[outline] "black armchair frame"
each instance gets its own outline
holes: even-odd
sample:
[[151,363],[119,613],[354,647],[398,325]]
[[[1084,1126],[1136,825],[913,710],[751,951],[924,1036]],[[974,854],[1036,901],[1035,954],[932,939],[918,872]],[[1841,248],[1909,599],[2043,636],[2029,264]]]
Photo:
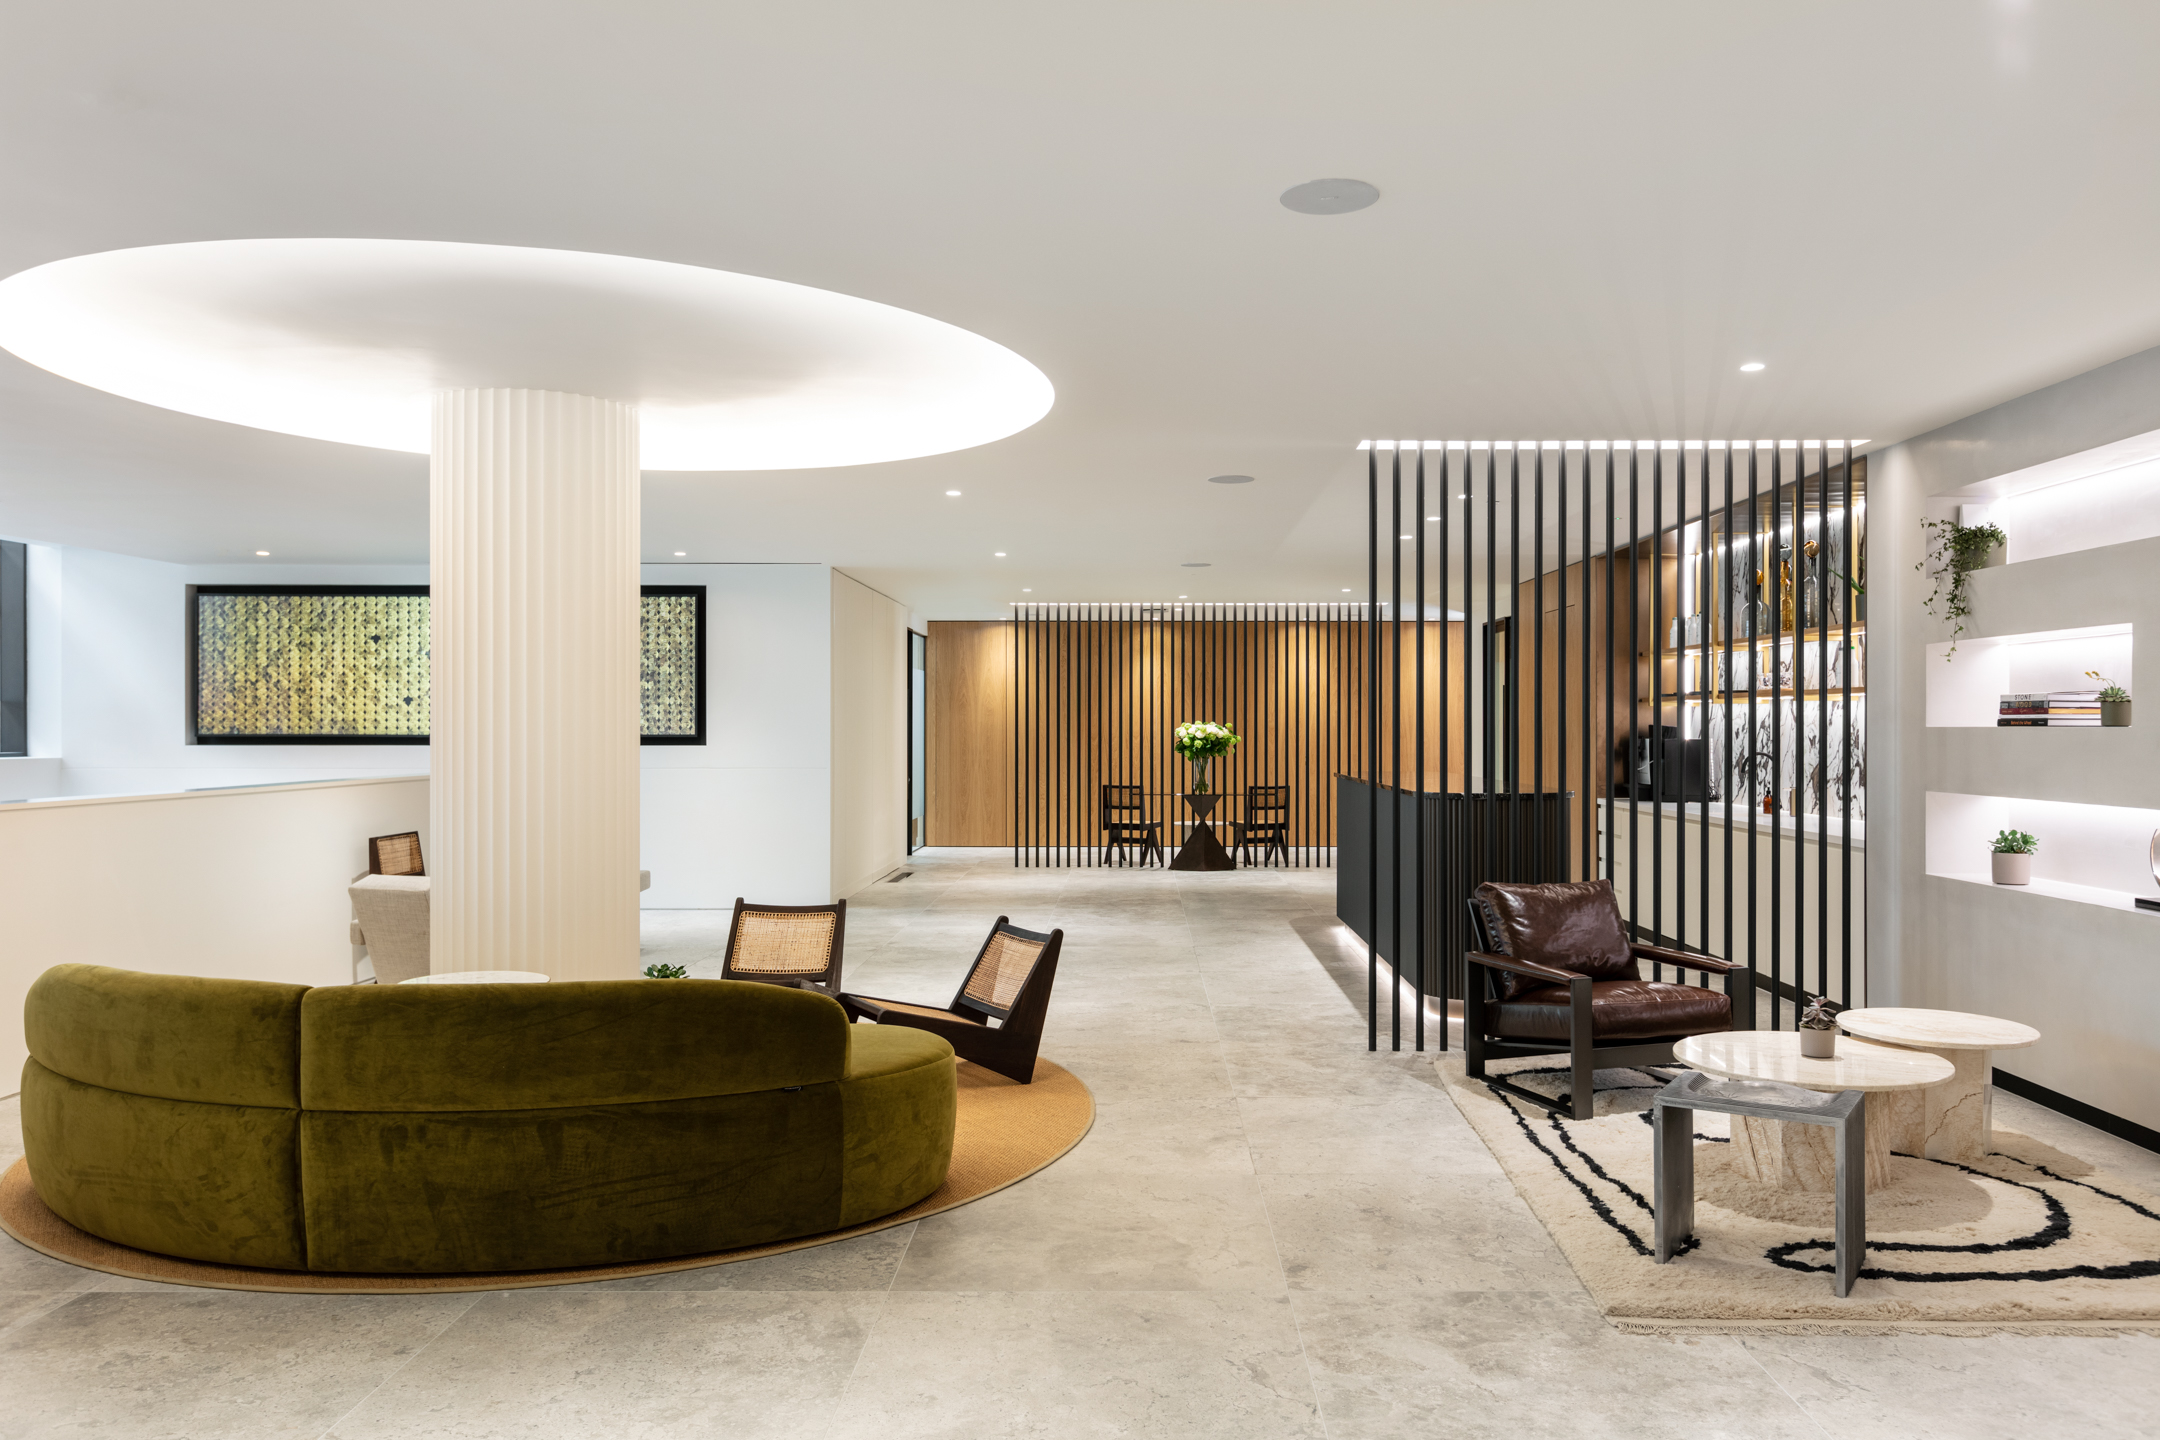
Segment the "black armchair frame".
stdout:
[[[945,1010],[849,993],[836,996],[850,1019],[918,1028],[947,1039],[958,1056],[1023,1084],[1031,1084],[1063,939],[1062,928],[1043,933],[1027,931],[1009,923],[1009,917],[1000,914],[962,980],[949,1006]],[[969,987],[1001,933],[1041,947],[1021,987],[1003,1010],[969,995]]]
[[[1594,1045],[1592,977],[1498,953],[1483,909],[1474,897],[1467,902],[1477,949],[1466,953],[1467,971],[1463,1033],[1466,1074],[1523,1101],[1578,1121],[1593,1118],[1593,1073],[1598,1069],[1673,1065],[1675,1045],[1687,1036],[1660,1037],[1604,1047]],[[1565,1044],[1488,1036],[1485,1015],[1492,987],[1502,972],[1566,987],[1570,996],[1569,1039]],[[1570,1091],[1557,1101],[1485,1071],[1489,1060],[1562,1054],[1570,1057]],[[1726,995],[1731,998],[1736,967],[1713,957],[1633,942],[1629,947],[1634,958],[1722,976]]]

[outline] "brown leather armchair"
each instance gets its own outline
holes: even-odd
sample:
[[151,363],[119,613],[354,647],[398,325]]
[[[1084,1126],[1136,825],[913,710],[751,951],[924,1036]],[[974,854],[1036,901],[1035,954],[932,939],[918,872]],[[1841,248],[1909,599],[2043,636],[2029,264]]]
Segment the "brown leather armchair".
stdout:
[[[1610,880],[1543,884],[1484,882],[1469,902],[1476,950],[1469,952],[1464,1017],[1466,1073],[1525,1101],[1581,1121],[1591,1118],[1596,1069],[1673,1064],[1673,1046],[1681,1038],[1731,1029],[1733,966],[1711,957],[1630,941]],[[1571,1089],[1559,1102],[1485,1072],[1488,1060],[1558,1054],[1570,1056]],[[1642,959],[1725,977],[1725,991],[1642,979]]]

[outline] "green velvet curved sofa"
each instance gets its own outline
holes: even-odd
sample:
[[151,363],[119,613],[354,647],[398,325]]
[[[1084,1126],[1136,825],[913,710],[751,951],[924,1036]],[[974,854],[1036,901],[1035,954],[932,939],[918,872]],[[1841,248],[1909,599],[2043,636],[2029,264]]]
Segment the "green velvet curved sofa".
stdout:
[[158,975],[70,963],[45,971],[27,995],[22,1114],[26,1160],[43,1201],[75,1227],[126,1246],[197,1260],[277,1269],[379,1273],[510,1271],[627,1263],[780,1241],[863,1223],[934,1192],[947,1175],[955,1126],[956,1082],[952,1048],[926,1032],[849,1024],[837,1002],[816,993],[749,982],[694,980],[455,986],[325,987]]

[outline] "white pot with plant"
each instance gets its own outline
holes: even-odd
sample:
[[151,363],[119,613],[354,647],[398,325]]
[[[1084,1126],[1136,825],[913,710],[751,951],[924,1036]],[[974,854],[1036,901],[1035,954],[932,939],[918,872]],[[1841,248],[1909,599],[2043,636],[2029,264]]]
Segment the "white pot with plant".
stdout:
[[1999,833],[1992,845],[1992,880],[1997,885],[2024,886],[2030,884],[2033,853],[2037,851],[2037,839],[2028,832],[2006,829]]
[[2101,687],[2099,697],[2102,728],[2126,728],[2132,724],[2132,697],[2127,688],[2090,669],[2084,674],[2098,682]]
[[1823,1059],[1834,1059],[1838,1032],[1835,1015],[1826,997],[1809,996],[1799,1022],[1801,1053],[1804,1058]]

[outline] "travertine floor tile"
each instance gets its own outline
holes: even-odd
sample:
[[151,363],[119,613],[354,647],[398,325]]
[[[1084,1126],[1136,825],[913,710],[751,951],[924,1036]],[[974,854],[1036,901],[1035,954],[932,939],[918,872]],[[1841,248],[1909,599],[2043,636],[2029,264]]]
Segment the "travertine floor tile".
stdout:
[[1506,1178],[1472,1175],[1413,1175],[1399,1178],[1262,1174],[1259,1178],[1288,1285],[1297,1290],[1397,1289],[1404,1292],[1533,1289],[1580,1294],[1572,1270]]
[[834,1436],[854,1440],[1041,1440],[1101,1436],[1158,1437],[1167,1440],[1324,1440],[1305,1361],[1285,1296],[1204,1294],[963,1294],[895,1295],[876,1327],[838,1411]]
[[1434,1436],[1503,1440],[1556,1437],[1604,1440],[1634,1436],[1817,1440],[1824,1433],[1777,1387],[1768,1383],[1738,1341],[1728,1337],[1669,1339],[1623,1335],[1607,1325],[1579,1292],[1555,1295],[1528,1291],[1410,1293],[1388,1287],[1369,1291],[1293,1293],[1292,1300],[1331,1440],[1425,1440]]
[[335,1440],[371,1440],[375,1437],[639,1437],[684,1436],[789,1437],[822,1433],[885,1298],[882,1292],[588,1292],[524,1289],[485,1297],[334,1426]]
[[393,1375],[476,1302],[471,1295],[339,1297],[291,1296],[190,1289],[155,1293],[86,1293],[0,1334],[0,1437],[61,1435],[168,1436],[207,1440],[319,1435]]
[[1284,1282],[1258,1186],[1250,1175],[1201,1173],[1061,1174],[1055,1167],[1032,1180],[921,1222],[893,1285],[895,1291],[962,1290],[1041,1291],[1143,1290],[1168,1291],[1232,1289],[1280,1292]]
[[1748,1336],[1742,1344],[1827,1434],[1857,1440],[2031,1440],[2037,1436],[2149,1437],[2160,1433],[2160,1337],[2012,1336],[1974,1337],[1895,1335],[1860,1344],[1846,1337]]

